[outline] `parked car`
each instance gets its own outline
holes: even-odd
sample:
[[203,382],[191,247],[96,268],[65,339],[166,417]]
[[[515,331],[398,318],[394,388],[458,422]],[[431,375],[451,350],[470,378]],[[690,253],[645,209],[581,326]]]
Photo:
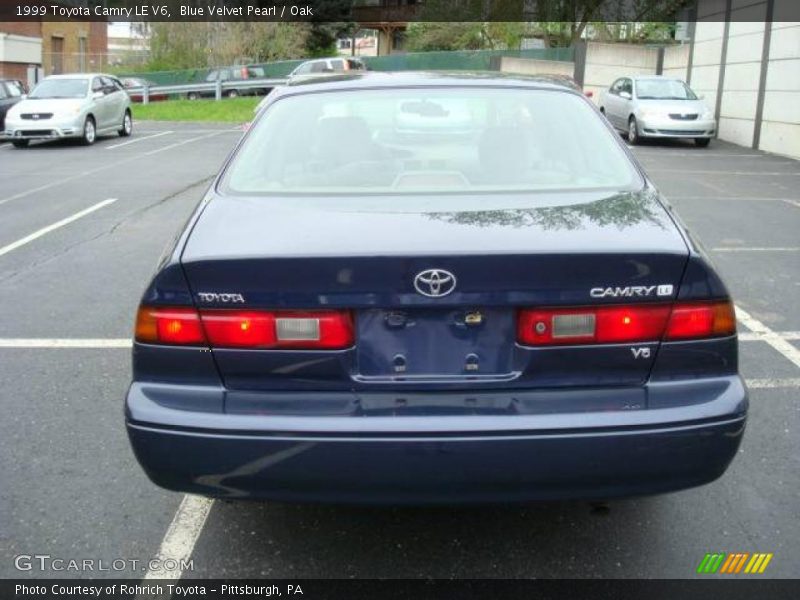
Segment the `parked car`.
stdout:
[[707,147],[716,133],[716,123],[713,112],[700,97],[696,95],[686,83],[678,79],[661,76],[632,76],[619,78],[601,96],[599,105],[600,109],[615,128],[626,134],[629,142],[634,145],[644,138],[692,138],[699,147]]
[[316,77],[326,74],[339,74],[350,71],[361,71],[368,70],[363,60],[353,57],[340,57],[338,58],[326,58],[310,60],[300,64],[289,74],[288,79],[290,81],[312,77]]
[[[220,81],[222,82],[241,81],[264,78],[266,73],[262,67],[254,66],[239,66],[216,69],[211,70],[204,80],[209,83]],[[223,95],[231,98],[240,96],[257,95],[264,95],[268,93],[269,88],[251,88],[247,87],[237,88],[225,88]],[[192,91],[187,94],[187,98],[191,100],[210,97],[215,97],[216,91]]]
[[[534,78],[406,73],[364,75],[276,88],[160,264],[143,295],[136,320],[132,382],[126,397],[125,423],[135,455],[151,480],[165,488],[214,497],[365,503],[449,503],[611,497],[659,493],[701,485],[720,477],[736,454],[746,422],[747,392],[737,366],[737,341],[733,303],[710,260],[590,101],[572,87]],[[414,140],[394,127],[399,110],[423,102],[467,104],[475,135],[457,140],[423,134]]]
[[130,136],[133,128],[130,100],[121,82],[113,76],[97,73],[89,74],[54,75],[46,78],[36,85],[27,98],[16,104],[7,112],[4,136],[19,148],[26,147],[31,140],[77,138],[87,145],[95,143],[97,136],[115,132],[122,136]]
[[[133,89],[156,86],[157,84],[149,80],[141,78],[127,78],[122,78],[121,81],[127,92],[132,102],[143,102],[143,91],[130,91]],[[148,101],[151,102],[163,101],[168,100],[169,96],[167,94],[150,92],[148,95]]]
[[[297,66],[287,77],[287,85],[290,85],[309,81],[350,74],[356,74],[367,70],[367,66],[361,59],[355,58],[326,58],[307,61]],[[254,109],[254,114],[258,114],[263,107],[269,102],[265,96]]]
[[0,133],[4,130],[5,117],[8,110],[23,99],[25,93],[25,89],[22,83],[18,80],[4,79],[0,79]]

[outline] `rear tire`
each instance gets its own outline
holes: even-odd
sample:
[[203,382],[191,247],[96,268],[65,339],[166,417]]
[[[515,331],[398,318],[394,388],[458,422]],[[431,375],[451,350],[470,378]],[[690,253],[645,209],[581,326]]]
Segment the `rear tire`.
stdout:
[[627,139],[628,143],[632,145],[636,145],[640,142],[640,138],[638,128],[638,124],[635,117],[631,116],[628,124]]
[[708,147],[710,143],[711,139],[709,138],[695,138],[695,143],[698,147],[703,148]]
[[187,95],[187,99],[191,100],[195,100],[199,99],[200,95],[196,92],[189,92]]
[[88,116],[85,121],[83,131],[83,135],[80,142],[84,145],[92,145],[96,140],[96,125],[93,116]]
[[230,98],[236,98],[240,95],[239,94],[238,90],[233,89],[228,92],[227,95]]
[[12,141],[12,145],[16,148],[20,149],[28,147],[29,143],[30,140],[25,139],[27,140],[18,140]]
[[118,131],[119,137],[128,137],[132,134],[133,126],[132,116],[129,110],[126,110],[123,119],[122,127]]

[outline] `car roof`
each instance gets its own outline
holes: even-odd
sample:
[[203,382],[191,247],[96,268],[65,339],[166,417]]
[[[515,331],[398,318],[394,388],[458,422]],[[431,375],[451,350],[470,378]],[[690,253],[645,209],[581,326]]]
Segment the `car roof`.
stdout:
[[310,88],[309,90],[340,90],[367,88],[403,88],[419,86],[424,87],[524,87],[565,91],[576,93],[575,85],[557,76],[532,76],[491,71],[403,71],[393,72],[363,71],[359,70],[308,78],[290,82],[281,89]]

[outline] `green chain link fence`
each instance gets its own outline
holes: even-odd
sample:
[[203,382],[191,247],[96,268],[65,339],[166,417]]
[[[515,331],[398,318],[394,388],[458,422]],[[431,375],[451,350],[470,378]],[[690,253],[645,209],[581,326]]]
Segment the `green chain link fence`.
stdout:
[[[545,49],[510,50],[442,51],[398,54],[372,57],[360,57],[367,65],[369,69],[377,71],[429,70],[491,70],[493,61],[499,56],[559,61],[572,61],[574,56],[573,48],[547,48]],[[158,85],[172,85],[202,82],[211,68],[133,73],[120,74],[126,77],[142,77]],[[285,78],[294,68],[306,59],[260,63],[256,65],[262,67],[267,78]]]

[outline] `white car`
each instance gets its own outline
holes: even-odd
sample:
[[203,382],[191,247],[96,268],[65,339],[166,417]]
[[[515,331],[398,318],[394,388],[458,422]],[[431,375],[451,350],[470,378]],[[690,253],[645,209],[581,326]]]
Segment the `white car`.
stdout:
[[130,136],[133,128],[131,101],[121,82],[113,76],[102,74],[72,74],[50,76],[41,81],[26,98],[12,107],[6,115],[4,138],[11,141],[16,148],[24,148],[33,140],[47,140],[67,138],[77,138],[87,145],[93,144],[100,134],[117,133],[121,136]]
[[615,128],[627,134],[628,143],[637,144],[641,138],[692,138],[698,146],[707,147],[716,132],[716,123],[713,112],[702,99],[695,94],[686,83],[678,79],[661,76],[620,77],[600,96],[599,108]]

